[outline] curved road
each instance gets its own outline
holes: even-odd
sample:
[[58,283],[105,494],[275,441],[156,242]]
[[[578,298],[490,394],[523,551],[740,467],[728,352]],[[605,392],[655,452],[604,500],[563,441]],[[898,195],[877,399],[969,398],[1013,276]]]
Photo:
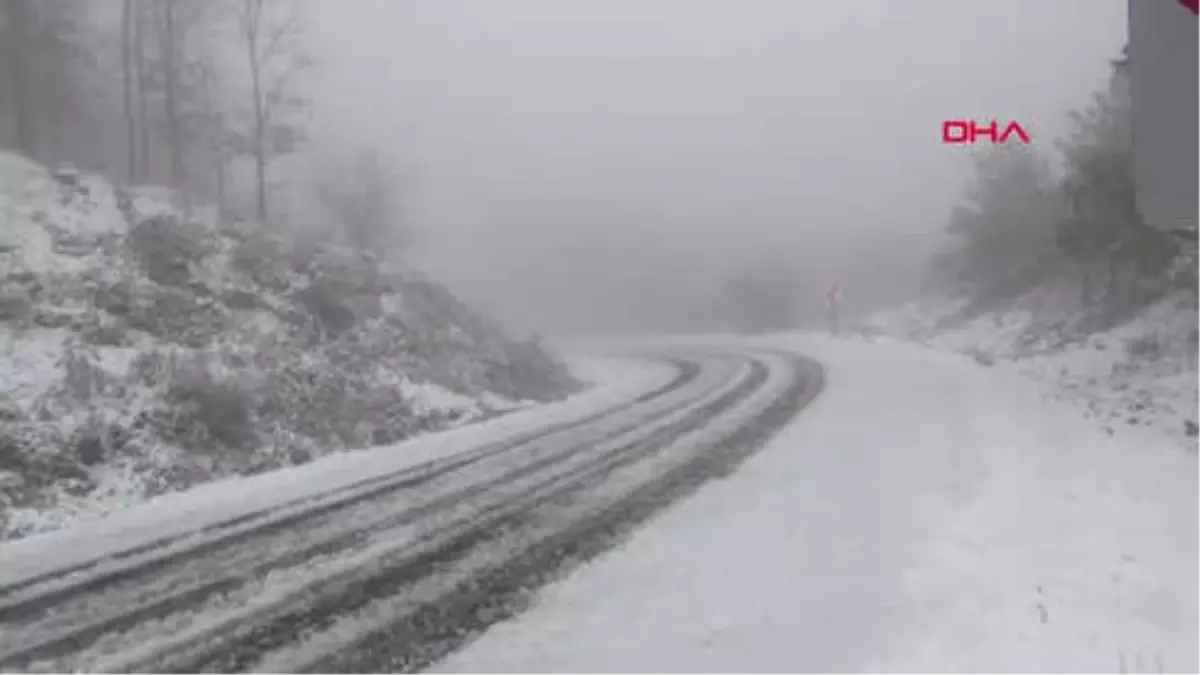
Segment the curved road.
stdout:
[[821,366],[795,355],[755,350],[663,350],[645,357],[671,364],[676,373],[668,384],[604,410],[320,494],[242,515],[202,530],[154,540],[94,559],[7,579],[0,586],[0,670],[28,672],[235,672],[416,671],[430,665],[482,629],[521,610],[536,588],[610,546],[641,521],[709,479],[730,471],[822,389]]

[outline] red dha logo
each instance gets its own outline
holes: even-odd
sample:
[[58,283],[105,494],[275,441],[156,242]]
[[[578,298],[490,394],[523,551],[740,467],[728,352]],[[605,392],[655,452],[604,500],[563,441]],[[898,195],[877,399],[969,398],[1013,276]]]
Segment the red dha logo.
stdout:
[[965,120],[948,120],[943,122],[943,142],[947,144],[975,144],[980,136],[987,137],[994,144],[1005,144],[1014,133],[1024,144],[1030,144],[1030,137],[1018,122],[1012,121],[1000,132],[998,123],[994,120],[985,125],[979,125],[975,121]]

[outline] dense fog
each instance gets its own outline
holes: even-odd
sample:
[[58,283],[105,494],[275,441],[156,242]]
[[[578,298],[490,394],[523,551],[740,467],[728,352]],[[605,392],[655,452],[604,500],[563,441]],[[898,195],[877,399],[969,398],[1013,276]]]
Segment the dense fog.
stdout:
[[[343,233],[354,243],[376,248],[378,231],[391,232],[387,245],[514,329],[559,333],[788,328],[814,318],[829,284],[839,283],[849,312],[891,304],[919,292],[970,170],[967,148],[942,144],[944,119],[1013,120],[1027,129],[1040,156],[1054,157],[1055,139],[1071,127],[1068,116],[1102,86],[1125,41],[1125,3],[1120,0],[982,1],[656,0],[173,0],[169,2],[21,0],[10,13],[10,67],[0,71],[4,91],[28,94],[0,98],[0,144],[47,163],[67,160],[126,182],[169,185],[242,216],[320,234]],[[261,86],[255,94],[250,51],[260,56]]]
[[549,331],[672,330],[720,327],[739,279],[770,274],[794,290],[795,321],[811,316],[829,282],[840,282],[848,309],[873,307],[914,293],[962,187],[966,151],[941,144],[940,123],[947,118],[1017,120],[1030,131],[1035,145],[1050,145],[1066,124],[1066,111],[1088,99],[1125,40],[1124,1],[927,2],[758,0],[749,3],[684,0],[534,0],[422,2],[354,1],[308,5],[316,58],[316,134],[328,142],[382,146],[404,166],[406,214],[423,233],[419,259],[462,293],[512,322]]

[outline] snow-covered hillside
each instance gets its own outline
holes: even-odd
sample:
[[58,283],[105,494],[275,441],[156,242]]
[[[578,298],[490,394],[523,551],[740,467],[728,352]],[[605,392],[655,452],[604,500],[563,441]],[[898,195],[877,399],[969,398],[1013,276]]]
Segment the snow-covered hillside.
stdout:
[[509,340],[436,284],[411,271],[386,267],[367,254],[330,244],[305,244],[250,222],[230,222],[163,189],[120,189],[100,177],[65,169],[52,171],[13,154],[0,153],[0,536],[19,536],[225,475],[257,473],[345,449],[392,443],[422,432],[468,422],[535,401],[556,400],[577,386],[564,369],[535,344]]
[[1106,321],[1104,316],[1060,309],[1071,304],[1052,288],[1032,292],[1006,310],[970,315],[965,302],[918,303],[872,315],[855,327],[868,334],[880,333],[914,340],[935,348],[966,353],[982,363],[1015,368],[1041,381],[1051,396],[1078,404],[1086,417],[1096,420],[1109,435],[1129,427],[1149,427],[1169,435],[1177,444],[1193,450],[1197,448],[1198,375],[1197,370],[1197,296],[1187,292],[1173,294],[1119,321]]

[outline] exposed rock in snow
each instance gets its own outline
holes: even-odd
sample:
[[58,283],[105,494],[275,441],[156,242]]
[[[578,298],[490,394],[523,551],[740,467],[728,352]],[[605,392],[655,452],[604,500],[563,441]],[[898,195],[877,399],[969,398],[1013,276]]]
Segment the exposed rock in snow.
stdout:
[[348,448],[389,444],[422,432],[468,422],[532,402],[557,399],[577,387],[564,369],[536,345],[511,341],[436,284],[414,272],[386,267],[369,254],[329,244],[300,245],[288,237],[245,222],[223,222],[212,209],[183,208],[174,192],[157,188],[117,189],[98,176],[61,168],[53,172],[18,156],[0,153],[0,428],[0,536],[19,536],[225,475],[261,472]]

